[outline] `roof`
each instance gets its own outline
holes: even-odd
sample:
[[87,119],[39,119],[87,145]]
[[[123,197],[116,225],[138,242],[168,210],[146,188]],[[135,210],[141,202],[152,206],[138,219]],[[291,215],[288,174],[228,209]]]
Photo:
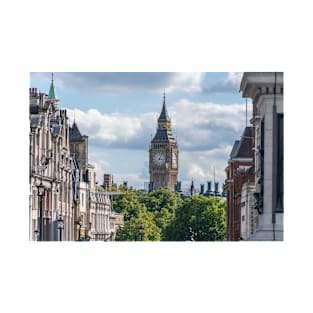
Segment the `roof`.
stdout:
[[156,135],[154,137],[152,141],[175,141],[175,139],[171,131],[172,130],[164,129],[157,129]]
[[49,100],[57,100],[57,97],[53,81],[53,72],[52,74],[52,78],[49,92],[48,97]]
[[236,153],[239,142],[239,140],[236,140],[234,143],[230,156],[231,159],[234,158]]
[[82,136],[79,130],[75,121],[74,121],[73,125],[69,129],[69,140],[72,141],[82,141]]
[[236,140],[233,147],[231,154],[231,159],[236,158],[252,158],[253,156],[253,149],[252,151],[253,145],[253,127],[249,126],[251,127],[246,127],[240,140]]
[[165,99],[165,94],[164,92],[163,105],[162,110],[160,115],[158,121],[170,121],[170,119],[166,108]]

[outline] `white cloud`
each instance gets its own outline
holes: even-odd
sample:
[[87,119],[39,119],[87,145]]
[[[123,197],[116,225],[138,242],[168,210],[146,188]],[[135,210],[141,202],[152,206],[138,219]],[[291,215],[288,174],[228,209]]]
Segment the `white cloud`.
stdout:
[[[231,143],[239,135],[243,128],[245,119],[245,106],[241,104],[236,104],[224,105],[212,103],[196,103],[184,99],[167,108],[172,119],[173,132],[178,138],[179,145],[182,150],[206,150],[221,147]],[[156,130],[158,113],[154,112],[139,114],[136,116],[118,113],[104,114],[94,109],[86,111],[68,109],[68,113],[72,121],[74,117],[81,132],[89,136],[91,144],[106,147],[132,149],[147,149],[150,141]]]
[[239,86],[242,78],[243,72],[229,72],[227,76],[227,79],[226,80],[231,82],[237,85],[238,86]]
[[[113,94],[118,94],[130,92],[136,89],[139,90],[151,91],[160,93],[165,89],[167,93],[174,91],[181,90],[189,92],[195,92],[203,90],[201,86],[205,75],[204,73],[196,72],[129,72],[94,72],[90,73],[86,72],[73,72],[61,73],[54,73],[57,78],[59,88],[75,88],[88,93],[95,91]],[[37,78],[49,80],[51,79],[51,73],[31,73],[31,78]]]
[[174,123],[174,133],[178,136],[178,140],[182,149],[195,150],[206,150],[225,146],[234,140],[239,134],[243,128],[245,119],[245,107],[241,104],[234,104],[224,105],[212,103],[195,103],[184,99],[169,107],[170,114]]
[[[181,180],[186,183],[193,178],[196,184],[204,183],[208,180],[213,180],[213,168],[215,168],[216,181],[222,182],[225,178],[225,168],[234,141],[238,139],[243,131],[245,123],[245,104],[234,104],[224,105],[212,103],[198,103],[183,99],[168,107],[169,114],[172,118],[173,132],[178,138],[180,153],[179,159],[180,171],[179,175]],[[139,188],[143,188],[143,181],[147,181],[148,177],[148,162],[148,151],[151,138],[149,134],[154,134],[156,129],[158,113],[153,112],[135,115],[118,113],[104,114],[94,109],[86,111],[68,109],[68,113],[72,121],[75,113],[75,120],[82,134],[87,134],[89,137],[91,160],[96,167],[98,179],[105,172],[112,171],[111,163],[118,160],[112,160],[114,153],[104,156],[107,150],[119,149],[119,163],[114,168],[121,171],[112,175],[121,175],[121,181],[128,180],[131,185],[140,183]],[[97,149],[97,153],[91,154],[92,149]],[[131,165],[127,168],[126,164],[136,164],[136,168]]]
[[192,178],[196,187],[200,188],[199,187],[201,183],[206,183],[208,180],[213,182],[215,173],[215,180],[220,183],[220,188],[225,179],[225,169],[230,152],[232,148],[231,144],[227,146],[210,150],[204,151],[181,151],[179,159],[179,166],[180,170],[179,175],[181,180],[184,182],[185,186],[191,183]]
[[[104,114],[95,109],[91,109],[87,111],[83,111],[76,109],[74,110],[68,109],[68,115],[72,121],[75,119],[77,125],[81,132],[88,135],[91,143],[104,146],[105,147],[128,148],[130,149],[144,147],[142,141],[144,136],[147,136],[147,133],[152,133],[153,127],[157,118],[157,113],[145,113],[138,116],[138,117],[120,113]],[[148,143],[149,137],[144,142]]]
[[187,73],[174,73],[173,77],[172,78],[169,82],[168,86],[166,86],[166,92],[170,92],[176,90],[183,90],[189,92],[198,92],[202,90],[202,82],[204,78],[204,73],[194,72],[191,72]]
[[217,81],[212,85],[203,88],[203,91],[210,93],[229,93],[238,92],[243,72],[229,72],[224,80],[221,80]]

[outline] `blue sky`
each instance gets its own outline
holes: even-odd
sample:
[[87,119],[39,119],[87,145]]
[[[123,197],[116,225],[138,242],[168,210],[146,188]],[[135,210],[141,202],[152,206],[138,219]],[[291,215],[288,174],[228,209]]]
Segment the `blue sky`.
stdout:
[[[131,185],[137,188],[143,188],[145,182],[149,181],[148,158],[149,143],[156,130],[157,120],[161,110],[164,90],[166,94],[166,105],[172,121],[173,133],[177,138],[180,151],[179,166],[179,178],[182,182],[182,188],[188,188],[193,179],[197,189],[203,183],[213,179],[213,169],[215,169],[216,181],[220,182],[220,189],[225,177],[225,169],[233,142],[239,138],[245,126],[245,101],[238,92],[242,73],[194,73],[150,72],[108,73],[96,72],[90,73],[84,72],[66,73],[56,72],[54,76],[54,81],[61,108],[67,108],[71,123],[75,120],[82,134],[89,135],[89,163],[95,165],[98,183],[102,183],[102,174],[107,173],[113,174],[114,180],[117,184],[127,181]],[[30,87],[35,87],[48,94],[51,78],[51,73],[30,73]],[[248,106],[250,118],[251,105]]]

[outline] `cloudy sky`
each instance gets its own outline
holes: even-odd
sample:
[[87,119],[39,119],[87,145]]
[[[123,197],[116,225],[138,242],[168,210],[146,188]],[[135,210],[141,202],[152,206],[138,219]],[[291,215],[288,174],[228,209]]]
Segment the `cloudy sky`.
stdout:
[[[182,188],[188,188],[193,179],[198,189],[200,184],[213,179],[215,169],[216,181],[220,182],[220,189],[225,177],[225,168],[234,140],[239,139],[245,126],[246,114],[245,100],[238,91],[242,73],[167,73],[163,72],[107,73],[76,73],[54,73],[54,81],[61,108],[67,108],[71,123],[75,120],[81,132],[89,136],[89,163],[95,165],[98,183],[102,183],[102,177],[104,173],[112,173],[117,185],[127,180],[129,185],[139,188],[143,188],[145,182],[149,181],[148,155],[149,143],[156,130],[157,122],[162,106],[164,89],[165,90],[167,108],[172,121],[173,132],[177,139],[180,151],[179,166],[179,178],[182,182]],[[36,87],[42,92],[48,93],[52,73],[30,73],[30,87]],[[248,120],[250,116],[251,106],[248,102]]]

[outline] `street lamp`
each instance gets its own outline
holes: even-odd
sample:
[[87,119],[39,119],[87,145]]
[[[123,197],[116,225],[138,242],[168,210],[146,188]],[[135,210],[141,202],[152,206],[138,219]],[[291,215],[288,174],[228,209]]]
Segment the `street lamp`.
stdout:
[[82,222],[83,216],[80,216],[76,222],[79,227],[78,236],[78,241],[82,240],[81,239],[81,229],[83,224]]
[[61,214],[58,216],[57,223],[57,227],[59,231],[59,240],[62,241],[62,231],[64,228],[64,221]]
[[140,239],[141,242],[143,239],[144,227],[142,221],[139,227]]
[[38,191],[39,203],[39,241],[43,241],[43,207],[42,209],[43,202],[43,198],[45,194],[45,188],[41,181],[41,183],[37,186]]

